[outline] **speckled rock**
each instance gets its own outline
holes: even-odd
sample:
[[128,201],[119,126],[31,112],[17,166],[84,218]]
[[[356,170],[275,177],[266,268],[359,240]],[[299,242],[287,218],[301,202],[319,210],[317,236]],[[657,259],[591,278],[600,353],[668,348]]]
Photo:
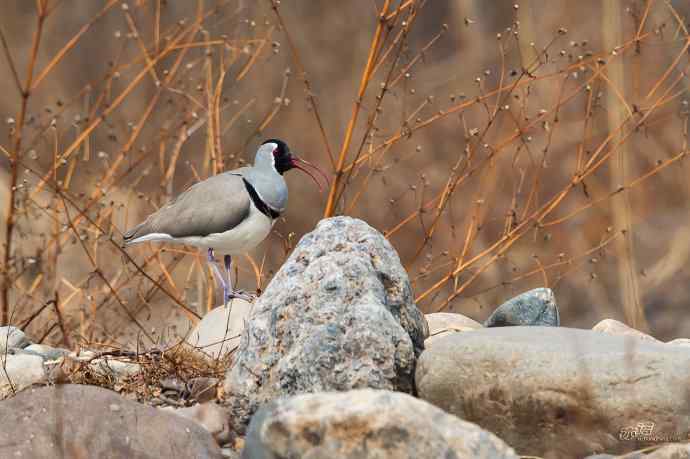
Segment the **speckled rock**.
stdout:
[[659,435],[672,433],[685,439],[690,431],[690,404],[688,400],[688,382],[690,378],[690,355],[686,348],[586,330],[557,327],[501,327],[448,335],[442,338],[422,354],[417,364],[416,381],[419,396],[452,414],[492,431],[522,454],[546,457],[582,457],[595,452],[619,453],[634,450],[646,445],[633,439],[623,438],[623,434],[638,423],[652,423]]
[[12,326],[2,326],[0,329],[0,354],[5,354],[7,348],[17,348],[22,349],[30,345],[31,341],[26,336],[23,331],[16,327]]
[[[23,354],[0,355],[0,400],[10,397],[30,386],[34,384],[46,383],[47,379],[43,358],[37,355]],[[4,424],[4,417],[0,415],[0,418]]]
[[612,319],[604,319],[595,325],[592,330],[613,335],[624,336],[628,336],[644,340],[655,342],[660,342],[656,338],[637,330],[619,321]]
[[459,419],[425,402],[403,393],[364,389],[340,393],[323,393],[299,395],[286,399],[280,399],[266,405],[252,418],[242,458],[249,459],[310,458],[351,459],[406,459],[444,458],[467,459],[518,459],[513,450],[497,437],[474,424]]
[[552,326],[556,327],[560,325],[560,320],[558,308],[555,300],[555,296],[552,290],[548,288],[537,288],[521,294],[504,303],[496,309],[484,323],[484,327],[519,326]]
[[461,314],[453,313],[447,313],[440,312],[425,314],[429,329],[429,336],[425,341],[425,348],[432,344],[436,340],[442,336],[449,333],[454,333],[470,331],[483,328],[482,324]]
[[134,458],[142,459],[165,458],[184,458],[213,459],[222,457],[220,449],[209,432],[192,420],[123,398],[113,391],[93,386],[67,384],[27,390],[6,401],[0,402],[3,426],[0,430],[0,457],[7,458],[19,457],[36,459],[51,458]]
[[416,358],[428,333],[426,321],[414,302],[408,278],[393,247],[381,234],[362,221],[347,217],[337,217],[321,221],[312,233],[305,235],[256,303],[232,365],[226,376],[224,390],[230,406],[233,428],[242,433],[251,416],[260,405],[277,397],[299,393],[364,388],[388,389],[409,392],[414,391],[414,371]]
[[186,338],[187,343],[212,358],[220,358],[238,347],[241,335],[252,308],[253,304],[241,299],[232,299],[227,309],[223,306],[217,307],[207,313]]

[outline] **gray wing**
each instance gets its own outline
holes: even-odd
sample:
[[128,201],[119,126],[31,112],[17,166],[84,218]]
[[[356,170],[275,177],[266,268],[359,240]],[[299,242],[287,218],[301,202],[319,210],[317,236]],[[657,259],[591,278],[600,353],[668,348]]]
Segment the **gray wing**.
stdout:
[[242,177],[235,171],[213,176],[192,186],[170,202],[148,217],[144,222],[125,233],[124,238],[126,243],[143,236],[153,233],[163,233],[177,238],[189,236],[204,236],[214,233],[220,233],[232,229],[246,218],[250,210],[250,199]]

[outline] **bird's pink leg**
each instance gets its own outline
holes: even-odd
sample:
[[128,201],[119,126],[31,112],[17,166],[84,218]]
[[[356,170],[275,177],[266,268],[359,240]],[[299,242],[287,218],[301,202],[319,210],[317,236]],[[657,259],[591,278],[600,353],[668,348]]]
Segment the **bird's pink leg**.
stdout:
[[223,293],[224,305],[227,300],[230,290],[229,283],[225,281],[221,272],[219,268],[216,263],[216,258],[215,260],[213,249],[209,247],[208,252],[208,256],[207,258],[210,265],[218,283],[223,287]]

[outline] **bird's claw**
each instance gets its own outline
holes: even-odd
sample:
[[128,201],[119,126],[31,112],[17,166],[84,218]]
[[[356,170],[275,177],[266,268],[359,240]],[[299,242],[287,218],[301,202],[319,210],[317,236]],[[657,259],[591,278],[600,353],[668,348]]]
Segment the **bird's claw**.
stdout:
[[258,295],[247,292],[241,290],[238,290],[227,293],[225,297],[226,298],[226,302],[236,298],[237,299],[241,299],[251,303],[257,298]]

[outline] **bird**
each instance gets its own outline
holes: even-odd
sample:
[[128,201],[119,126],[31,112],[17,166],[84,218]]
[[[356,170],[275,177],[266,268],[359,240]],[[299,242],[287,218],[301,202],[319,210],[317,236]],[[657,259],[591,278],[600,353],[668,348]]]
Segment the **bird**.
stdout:
[[[256,153],[253,165],[217,174],[194,184],[150,215],[141,223],[125,232],[123,236],[125,247],[145,242],[160,242],[181,243],[207,250],[207,259],[218,282],[222,286],[225,306],[232,298],[240,298],[251,301],[252,297],[233,289],[230,275],[233,255],[246,253],[266,239],[278,217],[286,210],[288,195],[288,186],[282,174],[294,168],[305,172],[323,190],[321,183],[307,167],[312,168],[328,183],[327,175],[317,166],[297,156],[283,140],[269,139],[262,142]],[[224,254],[225,276],[219,269],[215,256],[216,251]]]

